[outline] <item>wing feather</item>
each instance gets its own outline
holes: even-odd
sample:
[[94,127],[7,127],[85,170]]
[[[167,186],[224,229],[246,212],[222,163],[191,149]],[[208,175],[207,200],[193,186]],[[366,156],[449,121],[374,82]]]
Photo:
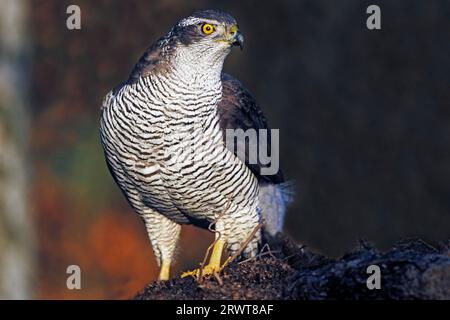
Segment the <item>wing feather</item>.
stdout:
[[[223,87],[222,98],[218,106],[218,111],[220,119],[220,123],[223,134],[224,142],[226,129],[243,129],[244,131],[248,129],[255,129],[259,142],[259,129],[271,130],[262,111],[251,94],[238,80],[227,74],[222,74],[222,85]],[[245,155],[245,159],[242,159],[259,180],[277,184],[284,182],[283,174],[280,169],[273,175],[261,175],[261,169],[265,166],[260,162],[259,157],[257,163],[249,163],[248,146],[249,141],[246,141]],[[268,136],[266,155],[270,155],[271,141],[271,136],[269,133]],[[229,150],[236,154],[237,150]]]

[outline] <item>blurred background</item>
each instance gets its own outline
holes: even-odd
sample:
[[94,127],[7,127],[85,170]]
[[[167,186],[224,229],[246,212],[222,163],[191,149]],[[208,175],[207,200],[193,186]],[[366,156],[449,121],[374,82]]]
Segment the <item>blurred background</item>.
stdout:
[[[336,257],[355,247],[360,239],[367,239],[383,250],[403,237],[421,237],[435,244],[450,237],[450,4],[448,0],[416,1],[304,0],[260,1],[197,1],[193,4],[180,0],[143,1],[113,1],[1,0],[0,7],[0,298],[83,299],[114,299],[129,298],[157,275],[157,269],[143,224],[132,211],[107,171],[99,141],[98,126],[99,110],[103,96],[118,83],[125,79],[144,50],[181,18],[199,9],[220,8],[236,16],[246,40],[245,51],[235,50],[227,60],[225,70],[240,79],[256,97],[273,128],[280,128],[281,162],[286,176],[296,183],[296,200],[289,210],[285,231],[297,241],[325,254]],[[182,233],[181,247],[174,273],[196,266],[212,238],[207,232],[186,226]],[[382,30],[371,31],[366,28],[366,9],[371,3],[381,6]],[[74,263],[82,269],[82,290],[68,290],[66,268]],[[81,30],[68,30],[66,9],[71,3],[81,7]]]

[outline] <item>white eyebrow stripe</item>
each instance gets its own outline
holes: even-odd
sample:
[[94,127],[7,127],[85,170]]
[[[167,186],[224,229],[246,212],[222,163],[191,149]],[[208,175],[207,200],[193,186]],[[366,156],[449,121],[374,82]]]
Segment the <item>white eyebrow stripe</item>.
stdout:
[[191,25],[197,24],[201,22],[205,23],[218,24],[218,22],[214,20],[204,19],[193,17],[189,17],[180,21],[179,25],[185,27]]

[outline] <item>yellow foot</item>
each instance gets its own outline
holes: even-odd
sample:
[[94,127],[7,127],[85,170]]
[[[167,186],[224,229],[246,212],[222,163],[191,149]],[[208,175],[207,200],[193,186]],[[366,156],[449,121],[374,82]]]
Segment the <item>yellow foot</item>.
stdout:
[[199,280],[200,276],[212,276],[215,272],[219,272],[221,269],[221,267],[219,266],[208,264],[203,269],[199,268],[194,270],[185,272],[181,274],[182,279],[183,278],[189,276],[191,276]]
[[212,275],[216,272],[218,272],[222,269],[221,264],[221,257],[224,246],[224,241],[218,240],[213,244],[213,251],[210,258],[209,264],[202,268],[196,269],[192,271],[185,272],[181,274],[182,278],[189,276],[196,278],[197,280],[204,276],[208,276]]

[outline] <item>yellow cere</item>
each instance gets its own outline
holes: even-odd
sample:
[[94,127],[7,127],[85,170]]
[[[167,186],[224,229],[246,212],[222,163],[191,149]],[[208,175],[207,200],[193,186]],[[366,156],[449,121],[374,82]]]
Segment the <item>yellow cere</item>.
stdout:
[[211,24],[206,23],[204,24],[203,24],[202,28],[202,32],[205,34],[209,35],[210,34],[214,31],[214,26]]
[[231,25],[230,32],[233,36],[237,31],[238,29],[238,26],[237,25],[233,25],[232,27]]

